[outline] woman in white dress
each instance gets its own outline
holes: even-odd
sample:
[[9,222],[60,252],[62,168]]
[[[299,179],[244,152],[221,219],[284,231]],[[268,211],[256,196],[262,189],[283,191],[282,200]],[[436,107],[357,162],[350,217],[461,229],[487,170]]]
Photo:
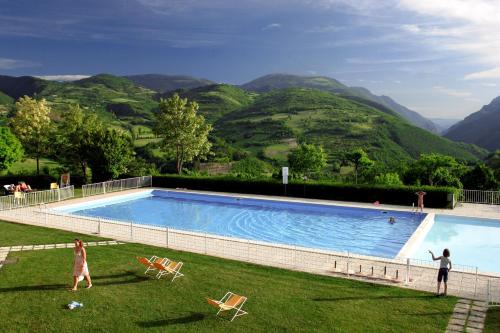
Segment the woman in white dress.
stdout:
[[76,291],[77,289],[78,282],[85,278],[87,284],[86,288],[88,289],[92,287],[92,285],[87,263],[86,251],[83,245],[83,241],[79,239],[75,239],[75,244],[74,253],[75,257],[74,261],[73,278],[73,286],[72,291]]

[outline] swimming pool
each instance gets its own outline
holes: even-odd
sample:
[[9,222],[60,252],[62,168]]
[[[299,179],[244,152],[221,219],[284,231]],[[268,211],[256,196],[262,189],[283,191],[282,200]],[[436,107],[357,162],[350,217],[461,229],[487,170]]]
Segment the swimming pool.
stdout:
[[[426,215],[394,211],[281,201],[234,197],[230,196],[197,194],[168,191],[153,190],[87,203],[62,207],[57,210],[76,215],[107,218],[128,221],[138,224],[144,224],[246,239],[321,249],[340,251],[349,251],[353,253],[390,258],[394,258],[424,219]],[[392,215],[397,222],[391,225],[388,221]]]
[[432,250],[436,256],[441,255],[444,248],[448,248],[451,253],[450,257],[453,262],[476,267],[482,272],[500,273],[500,221],[491,219],[442,215],[436,215],[434,224],[423,240],[409,256],[420,259],[431,260],[428,250]]

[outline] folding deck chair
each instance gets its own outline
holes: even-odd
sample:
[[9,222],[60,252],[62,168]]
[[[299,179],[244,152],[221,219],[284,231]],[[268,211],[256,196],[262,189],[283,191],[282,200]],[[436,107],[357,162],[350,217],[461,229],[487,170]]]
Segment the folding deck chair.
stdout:
[[224,311],[237,310],[231,319],[231,323],[237,316],[241,316],[249,313],[242,310],[242,308],[248,297],[238,295],[233,293],[229,291],[222,299],[218,301],[213,299],[207,298],[207,303],[219,309],[216,315]]
[[184,263],[180,262],[170,261],[169,263],[163,264],[155,262],[154,261],[153,265],[158,271],[156,278],[159,279],[165,275],[167,275],[172,274],[173,276],[171,282],[173,282],[176,278],[184,276],[180,271]]
[[149,259],[143,257],[137,256],[137,260],[146,267],[146,270],[144,274],[146,274],[150,271],[158,269],[152,264],[157,263],[164,265],[168,264],[171,261],[167,258],[162,258],[155,256],[153,256]]

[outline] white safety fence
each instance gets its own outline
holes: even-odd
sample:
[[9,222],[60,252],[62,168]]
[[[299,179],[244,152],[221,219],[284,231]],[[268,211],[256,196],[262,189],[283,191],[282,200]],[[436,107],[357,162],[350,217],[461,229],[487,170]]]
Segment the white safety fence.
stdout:
[[[346,252],[327,251],[247,240],[204,233],[183,231],[169,228],[137,224],[101,218],[83,217],[48,210],[43,206],[12,210],[0,211],[0,218],[25,223],[67,230],[87,234],[95,234],[124,241],[130,241],[243,261],[272,266],[320,274],[348,277],[354,279],[368,280],[377,283],[395,285],[432,292],[436,290],[436,279],[439,263],[412,259],[386,259],[375,257],[356,255]],[[453,295],[496,302],[500,302],[500,276],[482,273],[475,267],[454,265],[449,277],[448,292]]]
[[495,205],[500,205],[500,191],[488,191],[474,190],[460,189],[458,193],[457,201],[464,203],[486,204]]
[[56,189],[42,191],[26,192],[18,192],[13,195],[4,196],[0,197],[0,210],[12,209],[37,205],[55,202],[68,199],[74,197],[74,186],[67,186],[67,187]]
[[114,192],[131,189],[145,187],[152,187],[152,176],[143,176],[141,177],[129,178],[109,181],[84,185],[82,187],[82,196],[84,197]]

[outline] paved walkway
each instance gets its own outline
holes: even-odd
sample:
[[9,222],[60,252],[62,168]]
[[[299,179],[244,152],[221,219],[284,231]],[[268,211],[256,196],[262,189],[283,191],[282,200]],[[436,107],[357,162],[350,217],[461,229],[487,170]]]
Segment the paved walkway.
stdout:
[[488,306],[486,302],[478,301],[473,301],[466,299],[459,299],[455,307],[453,314],[447,326],[446,333],[456,333],[460,332],[475,333],[482,333],[483,331]]
[[[7,258],[10,252],[28,251],[37,250],[53,249],[66,248],[73,248],[75,243],[60,243],[58,244],[54,244],[32,245],[18,245],[14,246],[0,247],[0,268],[8,262]],[[100,241],[96,242],[84,242],[85,247],[96,246],[117,245],[121,244],[125,244],[124,242],[112,241]]]

